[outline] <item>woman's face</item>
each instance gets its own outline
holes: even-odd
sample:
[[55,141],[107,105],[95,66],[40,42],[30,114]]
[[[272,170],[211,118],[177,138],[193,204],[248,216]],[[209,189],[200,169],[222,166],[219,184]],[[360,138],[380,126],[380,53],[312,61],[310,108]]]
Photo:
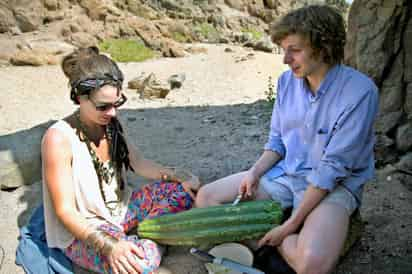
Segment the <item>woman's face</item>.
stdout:
[[98,90],[91,93],[90,96],[80,99],[80,107],[84,113],[87,113],[88,118],[94,122],[100,125],[108,125],[112,118],[116,116],[117,112],[117,108],[124,103],[126,99],[119,89],[113,86],[109,85],[105,85]]

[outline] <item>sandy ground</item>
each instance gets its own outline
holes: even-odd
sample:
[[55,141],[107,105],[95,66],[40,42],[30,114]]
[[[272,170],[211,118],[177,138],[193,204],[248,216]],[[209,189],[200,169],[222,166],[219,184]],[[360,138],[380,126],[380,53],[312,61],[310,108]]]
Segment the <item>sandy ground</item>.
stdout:
[[[265,99],[269,75],[276,79],[285,68],[280,55],[263,53],[232,46],[233,52],[224,52],[227,46],[201,45],[208,48],[208,54],[199,54],[177,59],[164,58],[140,63],[120,64],[128,81],[143,72],[148,73],[153,72],[162,80],[173,74],[185,72],[186,78],[182,88],[173,90],[165,99],[143,100],[132,90],[125,91],[129,99],[127,103],[120,111],[120,118],[127,125],[129,138],[139,147],[146,157],[167,165],[181,166],[190,169],[206,183],[226,175],[246,169],[257,159],[267,138],[271,107]],[[386,274],[391,273],[412,274],[412,213],[407,209],[411,207],[412,196],[400,182],[403,178],[396,174],[390,176],[381,170],[376,179],[368,185],[364,197],[364,205],[361,212],[366,224],[366,229],[361,240],[338,266],[336,273],[369,273]],[[0,136],[12,136],[23,131],[29,132],[34,127],[66,116],[76,108],[70,103],[67,82],[58,66],[36,67],[0,67],[0,114],[3,118],[0,127]],[[39,181],[29,186],[21,187],[12,192],[0,191],[0,273],[23,273],[22,269],[14,264],[18,227],[24,225],[32,209],[41,201],[41,185]],[[164,273],[186,274],[206,273],[205,268],[183,248],[172,248],[163,261]],[[247,57],[245,61],[238,61],[243,57]]]

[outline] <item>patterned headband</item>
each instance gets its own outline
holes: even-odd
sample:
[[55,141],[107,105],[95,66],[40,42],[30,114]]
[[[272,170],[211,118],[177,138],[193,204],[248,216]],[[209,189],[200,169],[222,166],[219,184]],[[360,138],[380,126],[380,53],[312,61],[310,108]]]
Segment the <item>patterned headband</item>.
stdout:
[[109,74],[105,74],[104,77],[90,78],[75,81],[75,82],[71,83],[72,93],[73,93],[78,96],[81,95],[86,95],[90,94],[91,91],[96,90],[106,85],[111,85],[121,89],[123,81],[123,78],[119,78],[113,75]]

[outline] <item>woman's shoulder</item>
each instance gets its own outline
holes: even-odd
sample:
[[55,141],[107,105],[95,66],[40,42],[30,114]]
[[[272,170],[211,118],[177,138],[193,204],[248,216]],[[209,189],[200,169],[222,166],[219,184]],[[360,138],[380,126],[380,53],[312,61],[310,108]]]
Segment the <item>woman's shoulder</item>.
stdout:
[[70,125],[69,123],[64,120],[59,120],[47,129],[43,137],[42,142],[42,147],[61,149],[66,150],[64,149],[69,149],[71,145],[71,139],[70,135],[73,130]]

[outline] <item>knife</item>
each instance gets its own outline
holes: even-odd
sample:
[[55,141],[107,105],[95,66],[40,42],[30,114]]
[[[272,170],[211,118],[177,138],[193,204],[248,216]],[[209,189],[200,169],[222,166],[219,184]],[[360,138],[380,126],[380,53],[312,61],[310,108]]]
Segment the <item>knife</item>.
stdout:
[[240,201],[242,198],[243,194],[241,193],[239,194],[238,194],[232,204],[232,206],[236,206]]
[[230,269],[240,272],[243,274],[265,274],[265,273],[259,270],[249,266],[233,261],[229,259],[218,257],[216,257],[212,255],[207,252],[194,248],[190,248],[190,253],[206,261],[206,262],[218,264]]

